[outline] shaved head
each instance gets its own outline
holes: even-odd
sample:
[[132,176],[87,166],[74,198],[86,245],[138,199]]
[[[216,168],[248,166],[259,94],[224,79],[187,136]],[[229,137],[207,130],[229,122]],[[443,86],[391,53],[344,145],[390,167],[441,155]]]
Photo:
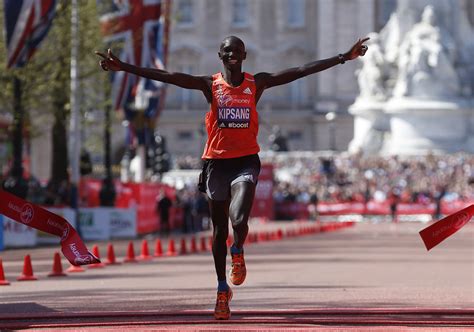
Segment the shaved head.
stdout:
[[221,43],[220,48],[221,49],[227,44],[237,44],[243,47],[243,50],[245,50],[245,45],[243,41],[238,37],[234,36],[229,36],[225,38],[224,38]]

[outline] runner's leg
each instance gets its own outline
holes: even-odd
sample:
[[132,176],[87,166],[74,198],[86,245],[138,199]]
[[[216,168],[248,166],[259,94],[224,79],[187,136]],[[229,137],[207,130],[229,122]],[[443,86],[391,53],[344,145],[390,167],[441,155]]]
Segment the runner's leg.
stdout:
[[234,245],[240,249],[242,248],[248,233],[249,228],[248,226],[248,222],[255,194],[255,184],[247,181],[241,181],[232,185],[231,190],[231,199],[229,211],[229,216],[232,224],[234,235]]
[[226,243],[228,235],[229,201],[218,201],[209,199],[210,214],[213,226],[213,242],[212,249],[216,272],[218,280],[221,281],[226,280],[226,263],[227,247]]

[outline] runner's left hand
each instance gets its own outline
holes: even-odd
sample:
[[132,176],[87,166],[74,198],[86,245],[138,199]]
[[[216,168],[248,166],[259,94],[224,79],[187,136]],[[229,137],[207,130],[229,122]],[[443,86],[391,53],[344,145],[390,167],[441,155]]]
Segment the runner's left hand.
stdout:
[[367,45],[363,44],[371,38],[367,37],[363,39],[359,39],[344,56],[347,60],[352,60],[360,56],[364,56],[368,48]]

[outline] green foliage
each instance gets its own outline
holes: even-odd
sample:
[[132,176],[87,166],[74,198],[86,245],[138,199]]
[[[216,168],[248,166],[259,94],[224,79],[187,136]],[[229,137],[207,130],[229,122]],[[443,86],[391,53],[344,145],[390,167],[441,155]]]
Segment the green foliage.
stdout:
[[[14,74],[21,78],[24,85],[23,104],[27,110],[36,110],[42,112],[52,111],[54,97],[58,93],[63,94],[69,101],[70,86],[71,23],[71,6],[69,1],[58,1],[57,12],[50,30],[37,52],[25,67],[5,70],[6,66],[6,48],[4,32],[0,39],[0,80],[2,88],[0,92],[0,109],[12,112],[12,90],[11,83]],[[78,61],[79,73],[79,85],[88,86],[91,91],[102,91],[94,88],[101,87],[108,83],[104,80],[104,76],[97,68],[97,60],[93,50],[103,47],[95,1],[79,1],[79,57]],[[3,31],[4,23],[3,5],[0,9],[0,22]],[[69,111],[69,104],[64,104],[64,110]]]
[[[52,134],[63,132],[60,136],[64,136],[68,123],[67,119],[70,112],[70,83],[71,35],[71,1],[58,1],[56,14],[50,31],[31,60],[22,68],[6,69],[6,47],[4,29],[4,21],[3,4],[0,8],[0,28],[3,32],[0,39],[0,112],[13,113],[13,77],[18,76],[22,82],[22,105],[28,115],[34,120],[28,130],[32,136],[39,134],[44,130],[44,123],[54,117],[56,130]],[[79,82],[78,103],[82,114],[91,109],[103,109],[104,90],[109,88],[108,77],[98,68],[98,58],[93,52],[98,49],[104,49],[105,45],[102,40],[96,6],[96,1],[78,0],[79,22],[79,40],[78,75]],[[53,153],[59,153],[64,154],[67,149],[67,137],[53,137],[53,145],[64,145],[61,147],[53,146]],[[53,156],[53,172],[59,172],[66,175],[67,162],[61,166],[58,171],[54,161],[57,157],[67,160],[67,156]],[[43,127],[35,128],[35,124]],[[63,128],[58,131],[58,126]]]

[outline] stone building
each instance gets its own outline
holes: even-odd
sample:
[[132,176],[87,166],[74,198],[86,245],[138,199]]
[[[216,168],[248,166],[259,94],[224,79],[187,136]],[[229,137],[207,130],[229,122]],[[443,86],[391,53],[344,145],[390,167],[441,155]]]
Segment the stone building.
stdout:
[[[217,54],[221,40],[228,35],[237,35],[245,41],[248,54],[243,69],[252,73],[263,71],[273,72],[346,52],[356,40],[384,27],[399,1],[411,1],[405,0],[172,0],[171,34],[168,67],[169,71],[181,71],[198,75],[210,75],[222,69]],[[258,106],[261,122],[259,142],[263,150],[269,149],[269,138],[275,126],[279,127],[287,137],[290,150],[314,151],[319,150],[331,150],[346,151],[354,135],[354,116],[347,111],[359,94],[356,72],[361,66],[361,61],[355,60],[286,85],[266,90]],[[185,155],[200,156],[205,140],[203,121],[209,107],[200,92],[185,90],[169,85],[165,105],[156,127],[167,139],[168,148],[173,156]],[[31,159],[32,172],[42,179],[48,179],[50,172],[50,135],[44,135],[34,139]],[[114,125],[112,146],[114,163],[119,163],[124,151],[124,128],[117,120]],[[474,22],[474,0],[432,0],[437,1],[460,1],[472,25]],[[88,124],[88,130],[102,134],[102,118],[98,118]],[[101,164],[102,152],[102,146],[94,156],[97,164]],[[0,139],[0,156],[6,153],[6,144]]]
[[[208,75],[219,71],[222,67],[217,55],[220,42],[227,35],[237,35],[243,39],[247,47],[248,57],[244,64],[244,70],[253,73],[264,71],[273,72],[346,52],[356,40],[382,28],[397,5],[397,0],[180,0],[173,0],[170,48],[168,70],[181,71],[198,75]],[[348,112],[349,105],[353,103],[359,92],[355,73],[361,63],[355,60],[281,87],[276,87],[266,91],[258,105],[261,122],[259,141],[264,150],[269,146],[268,138],[274,126],[279,126],[288,138],[290,150],[323,150],[332,149],[344,151],[353,137],[353,117]],[[168,138],[169,149],[174,154],[187,154],[197,156],[201,153],[205,139],[203,121],[208,106],[201,93],[169,86],[166,103],[158,124],[159,131]],[[472,22],[474,15],[474,5],[472,1],[460,0],[467,11]]]

